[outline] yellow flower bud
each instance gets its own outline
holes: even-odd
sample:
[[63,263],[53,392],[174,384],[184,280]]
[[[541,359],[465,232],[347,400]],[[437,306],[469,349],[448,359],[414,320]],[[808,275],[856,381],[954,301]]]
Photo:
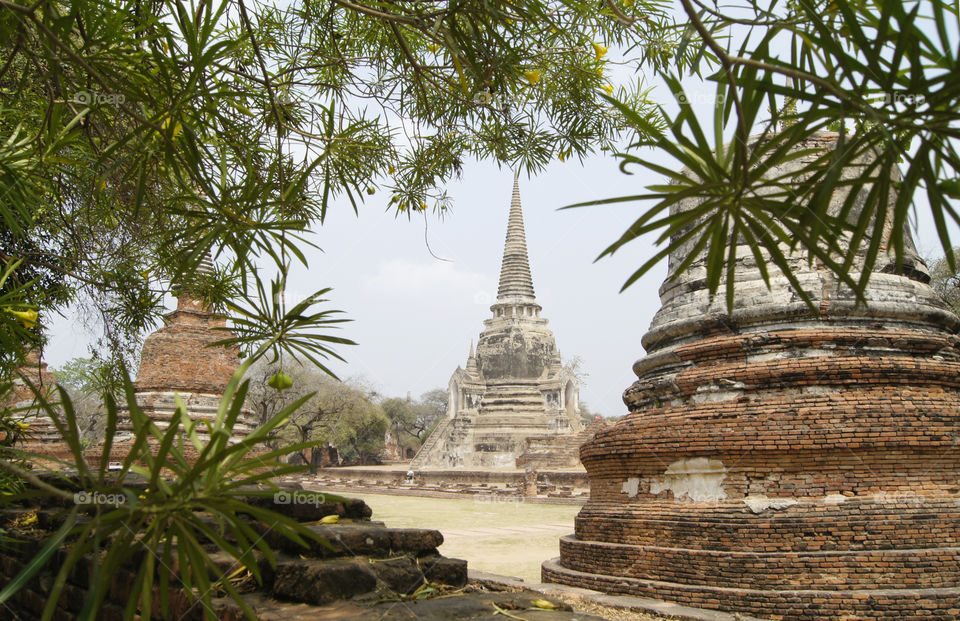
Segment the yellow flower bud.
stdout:
[[595,53],[595,59],[598,60],[602,58],[607,52],[609,48],[601,45],[593,41],[592,45]]
[[532,70],[524,72],[524,75],[529,82],[531,86],[535,85],[540,79],[541,74],[541,70]]
[[613,90],[614,86],[608,84],[601,87],[607,94],[608,95],[612,95]]
[[8,308],[8,312],[18,318],[24,326],[24,327],[29,329],[35,327],[38,317],[38,313],[34,310],[19,311],[9,310]]
[[292,385],[292,379],[286,374],[281,371],[275,374],[269,379],[268,384],[270,387],[280,391],[290,388]]

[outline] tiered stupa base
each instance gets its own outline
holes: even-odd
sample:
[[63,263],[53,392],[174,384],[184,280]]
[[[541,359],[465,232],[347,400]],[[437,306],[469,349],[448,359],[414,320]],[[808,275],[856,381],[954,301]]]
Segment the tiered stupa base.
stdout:
[[[202,446],[209,441],[209,429],[216,417],[224,390],[241,362],[237,348],[218,345],[217,342],[231,336],[225,329],[226,319],[216,315],[200,299],[181,293],[176,310],[165,316],[165,326],[148,336],[144,342],[135,389],[136,403],[163,433],[170,425],[176,411],[176,395],[183,401],[189,419],[197,422],[195,429]],[[108,461],[119,462],[126,458],[134,443],[134,430],[129,411],[124,406],[119,413],[116,432]],[[255,415],[244,406],[232,430],[230,443],[242,440],[255,428]],[[195,462],[200,452],[187,437],[183,437],[184,455],[188,462]],[[98,445],[86,454],[88,461],[99,462],[104,446]],[[155,455],[160,441],[151,438],[149,447]],[[187,420],[181,419],[178,426],[185,429]]]
[[[648,354],[633,365],[638,380],[623,393],[630,413],[612,428],[600,432],[580,450],[591,482],[591,499],[578,516],[575,535],[561,541],[561,558],[543,566],[545,580],[769,618],[957,618],[960,614],[960,345],[960,321],[927,284],[928,276],[907,235],[902,266],[881,255],[860,302],[818,263],[797,251],[789,257],[798,281],[819,309],[816,316],[772,263],[768,263],[769,288],[751,251],[738,250],[733,309],[711,299],[706,287],[704,254],[685,264],[691,245],[670,255],[670,276],[660,289],[662,305],[642,342]],[[835,148],[837,134],[817,134],[799,147],[820,150]],[[768,171],[772,179],[803,167],[803,160]],[[853,166],[843,171],[839,182],[862,173]],[[840,195],[829,209],[838,215],[846,198]],[[675,212],[696,207],[693,198],[676,205]],[[862,258],[857,257],[852,276],[857,280]]]
[[[37,351],[29,351],[24,364],[17,370],[20,375],[13,378],[14,390],[9,396],[7,402],[0,405],[12,409],[14,419],[27,425],[19,442],[14,448],[32,455],[31,459],[46,468],[57,470],[72,467],[75,458],[48,413],[39,405],[34,390],[38,392],[59,411],[59,421],[65,421],[58,405],[61,396],[55,386],[55,379],[48,369],[47,363],[42,361]],[[25,379],[32,383],[33,389],[28,385]]]
[[[611,430],[600,432],[581,452],[591,479],[591,499],[576,520],[576,535],[561,540],[561,559],[543,566],[543,580],[767,617],[835,617],[843,615],[906,618],[921,610],[943,617],[960,615],[960,354],[957,337],[906,330],[828,328],[714,336],[674,349],[677,364],[693,364],[674,377],[660,407],[630,415]],[[646,396],[657,393],[653,383],[643,387]]]

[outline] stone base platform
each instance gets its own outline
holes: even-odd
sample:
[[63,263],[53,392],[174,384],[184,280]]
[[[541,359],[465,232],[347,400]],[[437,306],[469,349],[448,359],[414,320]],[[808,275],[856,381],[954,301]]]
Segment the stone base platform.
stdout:
[[552,610],[537,608],[534,602],[544,597],[534,590],[520,589],[510,592],[490,591],[471,585],[461,591],[434,598],[383,601],[372,605],[350,601],[346,601],[324,606],[313,606],[276,601],[260,596],[246,598],[261,621],[290,621],[295,619],[309,621],[490,621],[513,618],[529,621],[605,621],[604,617],[583,613],[555,599],[549,601],[558,608]]
[[471,583],[493,590],[504,588],[520,588],[535,591],[550,600],[561,601],[577,610],[581,610],[609,618],[621,620],[642,621],[663,618],[691,621],[760,621],[756,618],[741,614],[696,608],[662,600],[625,595],[612,595],[596,590],[553,583],[528,582],[515,578],[484,572],[469,570],[468,574]]
[[406,477],[410,469],[408,464],[377,467],[349,467],[321,469],[316,475],[299,475],[295,481],[311,488],[357,493],[361,491],[442,498],[490,496],[523,497],[525,501],[570,504],[583,504],[589,496],[589,481],[585,471],[581,469],[538,471],[507,470],[415,469],[412,481]]
[[[691,585],[582,572],[565,568],[557,557],[544,563],[542,567],[543,580],[559,584],[575,584],[613,594],[623,594],[642,597],[659,597],[693,606],[721,607],[732,612],[726,619],[807,619],[811,618],[832,619],[898,619],[909,620],[956,619],[960,616],[960,588],[849,590],[765,590]],[[750,617],[735,611],[745,611],[758,617]],[[703,612],[723,614],[719,611],[704,610]],[[945,607],[945,602],[952,602],[952,608]]]

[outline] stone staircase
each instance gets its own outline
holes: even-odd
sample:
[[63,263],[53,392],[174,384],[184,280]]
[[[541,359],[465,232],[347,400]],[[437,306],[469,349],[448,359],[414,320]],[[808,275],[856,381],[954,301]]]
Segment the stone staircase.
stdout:
[[577,433],[564,435],[551,435],[535,436],[527,438],[525,451],[516,459],[517,468],[528,468],[536,470],[546,470],[575,468],[580,466],[579,453],[579,448],[588,441],[599,431],[608,425],[603,421],[595,421]]
[[448,432],[448,429],[452,422],[452,419],[446,418],[431,432],[426,442],[420,448],[410,464],[410,468],[414,469],[422,467],[426,455],[432,453],[434,449],[442,440]]
[[[410,468],[415,470],[426,466],[427,456],[448,455],[452,457],[458,455],[465,443],[473,418],[461,414],[461,416],[446,419],[435,429],[410,463]],[[450,462],[450,466],[456,465]]]

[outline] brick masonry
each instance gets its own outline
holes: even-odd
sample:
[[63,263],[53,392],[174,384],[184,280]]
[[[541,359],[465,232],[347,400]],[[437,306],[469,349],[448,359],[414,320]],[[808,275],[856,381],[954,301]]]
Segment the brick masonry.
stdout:
[[177,309],[165,317],[165,326],[148,336],[144,341],[136,384],[138,392],[177,390],[194,393],[220,394],[239,365],[238,349],[227,347],[211,347],[212,343],[233,336],[225,330],[226,320],[213,314],[197,299],[183,294],[178,300]]
[[[182,399],[191,418],[211,421],[215,418],[225,387],[240,364],[239,349],[213,344],[233,335],[226,329],[226,319],[215,314],[198,299],[186,294],[179,297],[177,309],[164,317],[165,325],[145,338],[142,350],[140,366],[135,384],[137,405],[162,429],[166,428],[175,410],[177,396]],[[133,428],[128,410],[121,409],[110,460],[117,461],[124,459],[131,448]],[[233,429],[234,436],[239,439],[249,434],[255,425],[252,411],[244,408]],[[99,460],[102,450],[95,446],[87,455],[88,461]],[[195,460],[199,453],[187,445],[184,452],[190,461]]]
[[[610,430],[600,431],[580,452],[592,484],[590,499],[577,518],[575,535],[561,540],[561,558],[544,564],[543,580],[771,618],[877,617],[898,618],[955,618],[960,611],[960,340],[956,336],[960,321],[929,288],[924,267],[908,238],[906,260],[901,271],[882,255],[863,304],[820,267],[795,254],[791,258],[801,282],[820,310],[815,317],[772,265],[769,290],[750,252],[738,252],[736,300],[732,312],[708,299],[702,255],[684,273],[674,273],[683,255],[671,256],[671,280],[661,287],[662,307],[642,341],[649,354],[634,365],[638,380],[623,393],[630,413]],[[807,147],[832,148],[836,135],[823,134],[811,138]]]
[[40,354],[35,350],[28,353],[23,365],[18,369],[18,375],[13,378],[14,390],[0,406],[0,409],[10,408],[15,411],[16,418],[29,425],[16,448],[34,455],[42,456],[44,467],[58,469],[60,465],[58,461],[72,460],[72,454],[62,439],[53,421],[38,405],[33,391],[26,380],[48,401],[55,403],[60,399],[55,387],[55,379],[48,369],[47,363],[42,361]]

